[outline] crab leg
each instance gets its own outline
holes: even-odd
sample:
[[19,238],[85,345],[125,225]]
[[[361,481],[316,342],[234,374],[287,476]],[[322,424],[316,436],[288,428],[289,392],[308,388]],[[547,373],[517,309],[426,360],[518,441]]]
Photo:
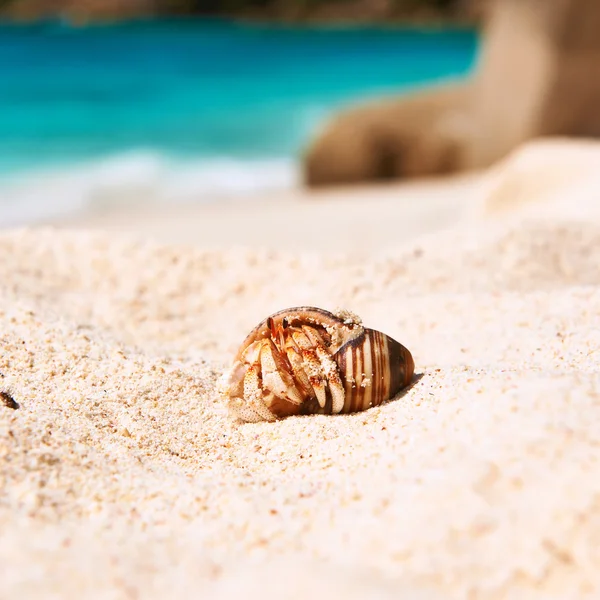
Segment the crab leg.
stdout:
[[304,369],[304,363],[301,351],[296,344],[292,337],[288,337],[285,343],[285,351],[293,373],[297,386],[306,398],[315,398],[315,393],[311,384],[309,378]]
[[317,330],[308,326],[303,326],[302,328],[312,343],[315,349],[317,357],[322,367],[332,398],[332,413],[337,414],[343,409],[345,398],[345,393],[344,386],[341,379],[337,365],[327,350],[325,349],[323,341]]
[[295,385],[294,380],[284,359],[271,340],[266,340],[260,352],[260,360],[262,375],[262,383],[264,387],[275,395],[292,403],[298,405],[302,404],[303,398],[299,391]]
[[318,345],[316,349],[317,355],[325,373],[332,398],[332,414],[340,413],[343,408],[345,399],[345,390],[339,374],[338,366],[327,351]]
[[325,372],[318,357],[313,343],[304,330],[297,330],[292,332],[292,337],[295,343],[297,344],[301,351],[303,362],[303,367],[308,377],[310,383],[313,389],[320,407],[324,409],[326,401],[326,385]]

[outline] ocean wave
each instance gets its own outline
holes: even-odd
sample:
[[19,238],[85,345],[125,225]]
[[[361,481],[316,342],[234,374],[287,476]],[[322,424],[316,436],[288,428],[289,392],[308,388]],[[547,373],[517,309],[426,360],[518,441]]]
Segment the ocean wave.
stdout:
[[292,189],[299,184],[299,170],[296,161],[291,158],[246,160],[226,158],[176,159],[154,152],[138,151],[82,163],[27,170],[0,178],[0,227],[20,226],[55,218],[80,214],[90,211],[108,210],[134,205],[169,203],[210,202],[229,197],[247,196],[260,192]]

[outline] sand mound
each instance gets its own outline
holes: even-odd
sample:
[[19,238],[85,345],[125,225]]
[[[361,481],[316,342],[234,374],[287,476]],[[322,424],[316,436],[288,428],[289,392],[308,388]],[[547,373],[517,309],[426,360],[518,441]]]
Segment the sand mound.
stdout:
[[[120,597],[311,598],[315,597],[502,598],[595,597],[600,586],[600,467],[596,432],[600,430],[600,289],[600,225],[545,219],[481,223],[480,229],[454,230],[364,258],[277,253],[246,249],[212,252],[81,231],[25,230],[0,235],[0,392],[0,541],[0,588],[10,597]],[[239,425],[229,418],[214,390],[217,376],[248,329],[274,309],[306,303],[331,308],[345,305],[362,316],[366,324],[386,331],[414,351],[419,380],[404,396],[375,409],[351,416],[291,418],[277,423]]]
[[539,213],[589,218],[592,214],[598,216],[599,207],[596,199],[600,190],[600,179],[598,167],[600,163],[600,146],[596,140],[588,140],[561,138],[542,138],[522,145],[493,167],[489,172],[485,203],[483,207],[485,213],[492,215],[516,209]]

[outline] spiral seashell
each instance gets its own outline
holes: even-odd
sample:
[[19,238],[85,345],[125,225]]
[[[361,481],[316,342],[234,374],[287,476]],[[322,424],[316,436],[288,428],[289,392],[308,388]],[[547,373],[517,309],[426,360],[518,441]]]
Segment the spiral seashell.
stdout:
[[377,406],[394,396],[411,382],[414,372],[414,360],[409,350],[384,333],[363,327],[359,318],[347,311],[332,313],[316,307],[298,307],[280,311],[266,318],[250,332],[238,350],[232,368],[226,376],[222,390],[233,413],[244,421],[274,420],[292,415],[352,413]]

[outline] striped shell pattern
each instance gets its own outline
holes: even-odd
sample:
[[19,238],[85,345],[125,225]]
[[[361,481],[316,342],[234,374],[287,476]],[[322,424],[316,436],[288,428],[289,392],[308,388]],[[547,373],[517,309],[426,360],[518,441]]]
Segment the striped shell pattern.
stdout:
[[411,382],[414,371],[414,360],[409,350],[384,333],[363,327],[356,315],[343,311],[332,313],[315,307],[298,307],[280,311],[264,319],[247,337],[239,348],[232,367],[224,381],[224,392],[231,410],[241,420],[251,422],[266,420],[270,421],[293,415],[350,413],[367,409],[378,405],[394,396]]

